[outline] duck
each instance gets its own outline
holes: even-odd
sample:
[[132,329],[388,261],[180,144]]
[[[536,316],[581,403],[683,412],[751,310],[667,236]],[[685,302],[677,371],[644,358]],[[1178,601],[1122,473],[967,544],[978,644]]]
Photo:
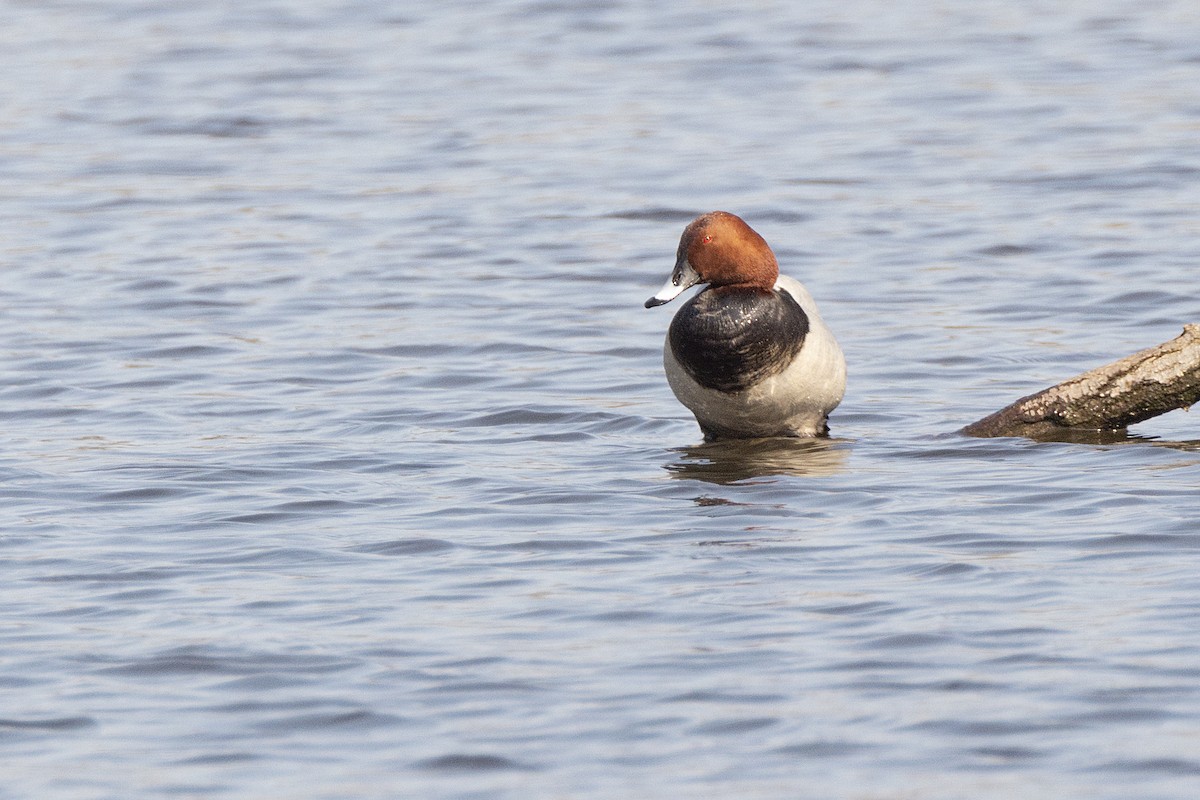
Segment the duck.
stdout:
[[674,269],[661,290],[645,302],[646,309],[669,303],[694,285],[705,285],[672,317],[662,355],[667,381],[678,400],[694,414],[706,441],[776,437],[813,437],[829,435],[828,417],[845,396],[846,360],[832,332],[825,324],[809,291],[798,280],[780,275],[778,262],[768,243],[741,218],[729,212],[715,211],[699,216],[684,228],[677,250]]

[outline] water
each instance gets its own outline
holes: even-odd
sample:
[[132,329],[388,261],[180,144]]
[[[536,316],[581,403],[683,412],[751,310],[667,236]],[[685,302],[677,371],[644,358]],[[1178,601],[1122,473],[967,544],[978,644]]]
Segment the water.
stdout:
[[[964,439],[953,431],[1017,397],[1172,336],[1196,316],[1200,13],[1192,2],[761,3],[445,3],[426,6],[359,2],[9,2],[0,4],[0,309],[0,544],[6,599],[0,614],[0,796],[18,798],[215,797],[1192,798],[1200,771],[1200,544],[1195,525],[1200,462],[1194,418],[1175,411],[1108,445]],[[828,442],[706,445],[661,374],[660,346],[673,306],[648,312],[641,304],[667,276],[680,230],[695,213],[720,208],[743,214],[812,291],[848,355],[851,380]]]

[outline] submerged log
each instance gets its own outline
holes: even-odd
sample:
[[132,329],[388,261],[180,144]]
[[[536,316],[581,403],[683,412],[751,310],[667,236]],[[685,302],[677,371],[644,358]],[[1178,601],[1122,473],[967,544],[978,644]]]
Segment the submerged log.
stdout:
[[1178,408],[1187,408],[1200,399],[1200,325],[1188,324],[1177,338],[1084,373],[1059,384],[1024,398],[962,429],[960,433],[978,437],[1022,436],[1032,438],[1056,438],[1076,432],[1103,432],[1122,431],[1128,426]]

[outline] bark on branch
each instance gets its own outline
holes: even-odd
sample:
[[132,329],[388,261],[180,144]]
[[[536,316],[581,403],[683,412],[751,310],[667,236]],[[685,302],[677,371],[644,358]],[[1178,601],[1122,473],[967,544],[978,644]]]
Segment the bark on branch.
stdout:
[[1200,325],[1188,324],[1177,338],[1077,376],[1057,385],[1026,397],[962,429],[963,434],[980,437],[1023,436],[1033,438],[1052,438],[1079,431],[1122,431],[1128,426],[1178,408],[1187,408],[1200,399]]

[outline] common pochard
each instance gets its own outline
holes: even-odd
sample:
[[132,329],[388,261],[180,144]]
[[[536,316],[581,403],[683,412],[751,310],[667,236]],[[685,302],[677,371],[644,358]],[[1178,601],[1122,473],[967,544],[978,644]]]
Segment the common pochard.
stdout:
[[685,228],[680,241],[673,273],[660,291],[644,303],[647,308],[667,303],[697,283],[708,285],[683,305],[671,322],[664,347],[664,364],[668,383],[681,403],[693,412],[707,440],[782,436],[805,437],[828,434],[827,417],[843,398],[846,378],[845,360],[841,348],[821,318],[812,297],[800,282],[779,274],[777,259],[764,239],[735,214],[717,211],[700,216]]

